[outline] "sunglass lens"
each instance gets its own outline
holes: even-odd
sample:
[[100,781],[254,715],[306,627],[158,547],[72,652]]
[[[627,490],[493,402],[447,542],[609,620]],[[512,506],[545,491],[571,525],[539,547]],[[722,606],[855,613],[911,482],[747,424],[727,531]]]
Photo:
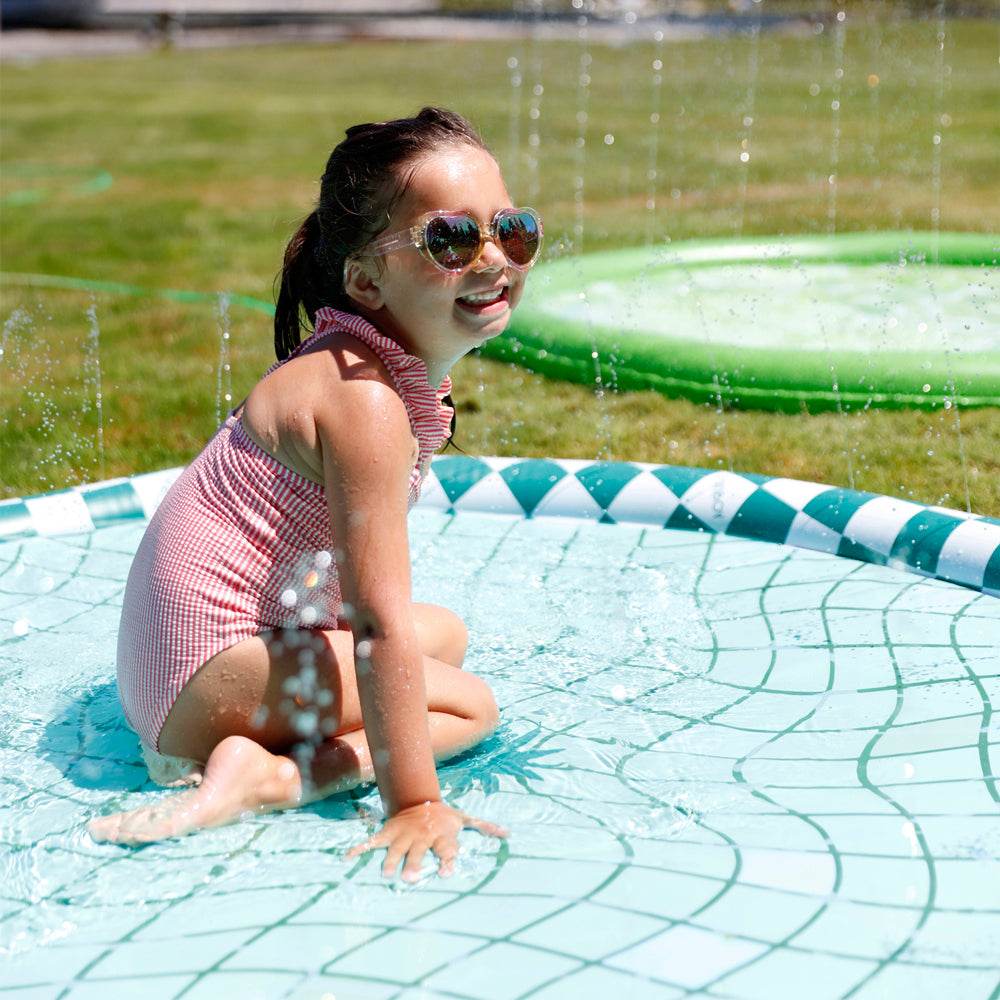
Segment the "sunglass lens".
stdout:
[[530,265],[538,254],[540,243],[540,232],[538,222],[534,216],[526,212],[508,212],[497,221],[497,238],[506,256],[513,265],[523,267]]
[[468,216],[441,216],[430,220],[426,226],[425,237],[427,252],[438,265],[448,271],[459,271],[468,266],[476,259],[480,246],[480,233],[478,225],[474,219]]

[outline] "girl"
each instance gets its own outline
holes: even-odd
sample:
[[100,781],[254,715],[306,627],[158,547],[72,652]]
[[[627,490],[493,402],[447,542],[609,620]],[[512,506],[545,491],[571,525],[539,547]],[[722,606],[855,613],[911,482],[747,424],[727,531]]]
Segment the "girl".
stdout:
[[[440,874],[450,873],[465,826],[495,837],[506,831],[442,803],[434,763],[470,748],[492,733],[499,717],[487,684],[461,669],[467,641],[465,626],[451,611],[411,601],[407,516],[434,452],[451,432],[448,370],[463,354],[504,330],[541,246],[542,226],[534,210],[513,207],[496,162],[469,123],[454,113],[426,108],[415,118],[355,127],[332,153],[322,178],[319,202],[286,249],[275,318],[278,360],[182,475],[151,520],[128,577],[118,647],[118,686],[126,717],[141,737],[153,779],[179,778],[196,786],[147,808],[95,819],[88,828],[96,840],[138,844],[229,822],[244,814],[284,809],[375,779],[388,817],[380,831],[348,855],[387,847],[383,873],[414,881],[428,849],[438,857]],[[303,322],[313,333],[300,343]]]

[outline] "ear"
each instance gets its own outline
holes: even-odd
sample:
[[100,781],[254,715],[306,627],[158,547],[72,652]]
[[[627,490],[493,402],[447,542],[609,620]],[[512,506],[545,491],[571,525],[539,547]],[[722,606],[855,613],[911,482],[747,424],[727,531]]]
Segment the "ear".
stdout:
[[375,311],[382,307],[383,301],[381,286],[381,276],[373,263],[362,258],[354,258],[345,262],[343,286],[345,291],[349,297],[360,305],[370,310]]

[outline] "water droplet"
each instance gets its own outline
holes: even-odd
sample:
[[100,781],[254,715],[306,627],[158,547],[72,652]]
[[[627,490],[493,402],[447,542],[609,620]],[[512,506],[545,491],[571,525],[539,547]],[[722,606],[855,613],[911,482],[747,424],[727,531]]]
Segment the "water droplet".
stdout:
[[316,731],[318,720],[318,716],[313,710],[301,711],[294,714],[291,721],[294,729],[301,736],[309,736]]

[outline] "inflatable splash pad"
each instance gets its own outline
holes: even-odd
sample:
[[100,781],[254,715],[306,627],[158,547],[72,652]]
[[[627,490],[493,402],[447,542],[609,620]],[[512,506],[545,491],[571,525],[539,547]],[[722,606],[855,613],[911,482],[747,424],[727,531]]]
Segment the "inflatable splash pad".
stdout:
[[486,355],[515,361],[542,375],[623,390],[655,389],[667,395],[742,407],[790,411],[844,409],[1000,405],[1000,351],[995,334],[1000,315],[998,296],[1000,237],[980,234],[886,233],[791,239],[689,242],[563,258],[537,266],[506,336],[483,346]]
[[381,818],[378,792],[366,788],[307,807],[133,850],[89,841],[83,824],[95,814],[156,801],[134,737],[123,720],[114,685],[115,638],[124,580],[147,518],[178,470],[0,504],[0,644],[7,698],[0,708],[4,901],[0,933],[0,996],[49,1000],[142,996],[151,1000],[609,1000],[882,1000],[997,1000],[1000,873],[997,701],[1000,697],[1000,521],[807,483],[679,467],[449,456],[437,458],[411,521],[415,597],[452,605],[471,629],[469,667],[488,679],[501,706],[502,724],[490,742],[440,768],[443,793],[454,805],[511,827],[502,843],[465,833],[455,875],[438,880],[430,863],[416,887],[380,878],[381,855],[344,856]]

